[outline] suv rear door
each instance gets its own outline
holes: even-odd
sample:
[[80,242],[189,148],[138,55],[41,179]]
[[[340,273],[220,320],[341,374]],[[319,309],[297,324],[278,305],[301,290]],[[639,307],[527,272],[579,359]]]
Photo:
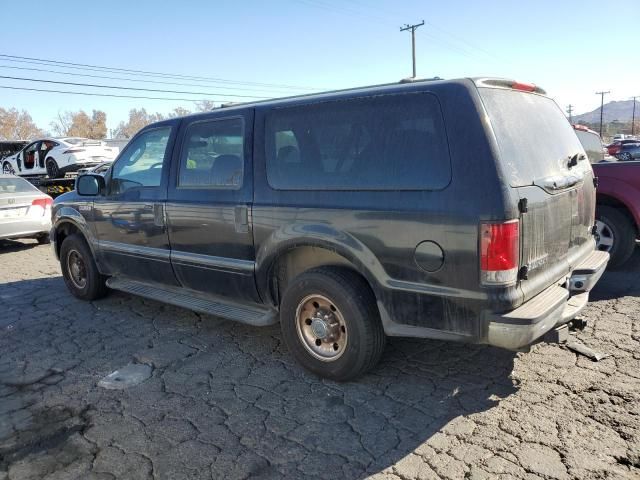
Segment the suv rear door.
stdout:
[[519,193],[521,213],[521,250],[520,266],[525,268],[520,276],[528,278],[521,285],[525,301],[568,274],[595,246],[591,229],[594,224],[595,200],[595,189],[591,167],[584,150],[567,119],[554,101],[544,95],[510,88],[494,88],[480,87],[479,91],[487,112],[498,146],[501,168],[507,182]]
[[167,217],[173,269],[182,286],[198,292],[240,300],[258,302],[259,298],[255,284],[254,274],[255,256],[250,211],[253,195],[252,150],[253,110],[230,112],[222,110],[203,117],[184,119],[173,158],[168,190]]

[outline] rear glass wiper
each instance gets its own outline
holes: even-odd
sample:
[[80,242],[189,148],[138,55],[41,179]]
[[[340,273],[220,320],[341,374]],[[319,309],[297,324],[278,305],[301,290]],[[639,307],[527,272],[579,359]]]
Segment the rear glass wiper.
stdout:
[[586,159],[585,155],[579,152],[578,152],[571,156],[570,156],[567,164],[567,168],[570,169],[578,164],[578,161]]

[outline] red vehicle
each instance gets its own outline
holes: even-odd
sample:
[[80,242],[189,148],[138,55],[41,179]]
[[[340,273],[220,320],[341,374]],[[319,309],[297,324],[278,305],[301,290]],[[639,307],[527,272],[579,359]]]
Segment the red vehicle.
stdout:
[[598,179],[596,214],[597,240],[599,249],[610,252],[609,266],[613,268],[622,266],[632,255],[636,246],[636,241],[640,235],[640,161],[633,161],[629,162],[606,162],[596,163],[591,165]]

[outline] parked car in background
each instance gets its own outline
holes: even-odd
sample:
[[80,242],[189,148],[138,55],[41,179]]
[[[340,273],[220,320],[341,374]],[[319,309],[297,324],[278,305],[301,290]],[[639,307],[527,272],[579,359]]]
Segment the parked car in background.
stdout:
[[636,139],[626,139],[622,140],[618,140],[607,146],[608,153],[614,157],[621,161],[630,161],[640,159],[640,140]]
[[43,193],[26,180],[12,175],[0,175],[0,239],[36,238],[40,244],[49,243],[49,233],[51,226],[51,209],[53,202],[51,197]]
[[65,283],[73,295],[84,300],[99,298],[111,288],[254,325],[280,323],[284,341],[297,360],[312,372],[338,381],[353,378],[372,368],[382,354],[386,336],[405,336],[488,344],[514,350],[525,346],[579,315],[588,302],[589,292],[605,270],[609,254],[595,250],[595,181],[585,152],[560,108],[538,87],[509,80],[484,78],[394,84],[237,105],[148,125],[129,142],[107,173],[79,175],[75,190],[55,199],[53,237]]
[[14,174],[20,176],[41,176],[45,175],[53,179],[62,177],[69,172],[74,172],[83,167],[91,167],[109,160],[113,160],[117,155],[119,151],[117,147],[108,147],[102,141],[76,137],[68,137],[66,138],[46,138],[33,141],[17,153],[2,160],[2,173],[7,174]]
[[22,140],[17,140],[13,141],[0,141],[0,162],[5,158],[15,154],[24,148],[29,142]]
[[591,163],[596,163],[604,160],[608,153],[606,149],[603,146],[602,140],[599,134],[585,126],[574,123],[573,127],[576,134],[586,153],[588,158]]
[[596,236],[598,249],[609,252],[611,256],[609,266],[615,268],[623,266],[632,255],[637,245],[636,241],[640,235],[640,160],[630,162],[605,162],[592,165],[598,179],[596,217],[596,224],[597,232]]

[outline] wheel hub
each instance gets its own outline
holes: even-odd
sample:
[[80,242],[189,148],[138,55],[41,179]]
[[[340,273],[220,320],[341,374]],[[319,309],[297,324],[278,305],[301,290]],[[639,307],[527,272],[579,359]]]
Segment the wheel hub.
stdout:
[[344,352],[347,342],[347,331],[345,322],[340,312],[330,300],[320,295],[310,295],[301,301],[296,311],[296,327],[299,338],[304,346],[313,356],[322,361],[333,361],[340,357]]

